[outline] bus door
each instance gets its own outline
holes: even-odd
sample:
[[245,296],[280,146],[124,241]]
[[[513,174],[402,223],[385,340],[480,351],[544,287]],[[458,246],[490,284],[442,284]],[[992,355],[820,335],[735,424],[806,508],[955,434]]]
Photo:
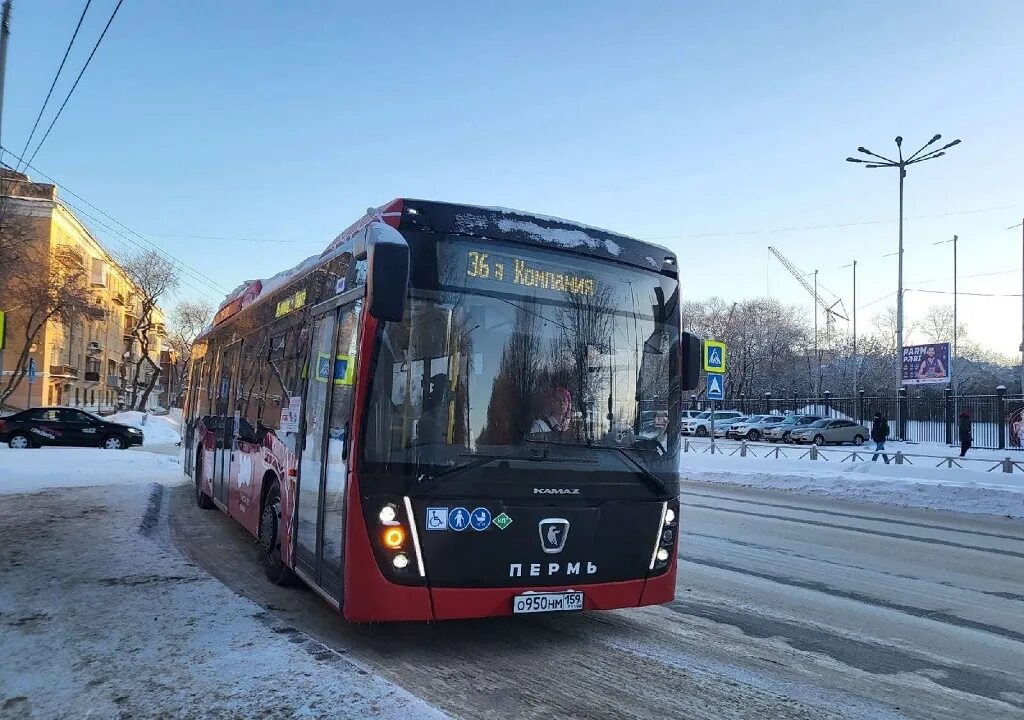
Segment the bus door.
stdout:
[[335,308],[317,318],[313,328],[304,406],[304,424],[297,497],[296,562],[298,569],[330,596],[340,602],[342,591],[343,522],[349,451],[351,447],[351,428],[362,300],[357,300]]
[[237,392],[237,364],[240,353],[241,339],[227,346],[221,353],[219,384],[217,389],[216,434],[213,480],[213,498],[227,507],[229,500],[229,476],[232,456],[237,444],[238,431],[234,397]]
[[185,455],[184,471],[189,477],[193,476],[194,466],[195,434],[196,424],[202,413],[197,407],[199,392],[204,370],[205,359],[194,359],[191,364],[189,381],[183,414],[183,434],[182,443]]

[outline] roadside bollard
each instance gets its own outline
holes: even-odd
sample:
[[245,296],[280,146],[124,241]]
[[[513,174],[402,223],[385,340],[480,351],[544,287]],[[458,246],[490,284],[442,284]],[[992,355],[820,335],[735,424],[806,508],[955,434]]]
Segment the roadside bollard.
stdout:
[[747,444],[745,440],[741,442],[740,453],[740,457],[746,457],[747,455]]
[[1003,462],[1003,472],[1012,474],[1014,464],[1011,458],[1007,457]]
[[810,452],[809,456],[811,460],[818,460],[818,450],[816,445],[811,445]]
[[895,462],[898,466],[904,464],[904,457],[902,451],[898,450],[895,454]]
[[689,452],[690,452],[690,444],[688,439],[684,439],[684,453]]

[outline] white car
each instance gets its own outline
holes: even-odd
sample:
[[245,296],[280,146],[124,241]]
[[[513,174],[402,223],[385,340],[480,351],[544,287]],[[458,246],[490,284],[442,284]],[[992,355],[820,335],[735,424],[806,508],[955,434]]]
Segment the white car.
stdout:
[[[681,426],[681,434],[685,436],[706,437],[710,436],[712,424],[712,411],[706,411],[701,413],[695,418],[684,420]],[[737,419],[743,416],[741,412],[728,410],[726,411],[717,411],[713,412],[715,429],[718,430],[721,424],[723,431]]]
[[746,422],[750,419],[748,416],[741,416],[730,421],[719,423],[715,422],[714,433],[716,438],[732,438],[733,436],[732,431],[738,424]]
[[783,422],[785,418],[780,415],[754,415],[747,418],[738,420],[729,429],[727,437],[738,439],[745,439],[755,442],[763,438],[766,430]]

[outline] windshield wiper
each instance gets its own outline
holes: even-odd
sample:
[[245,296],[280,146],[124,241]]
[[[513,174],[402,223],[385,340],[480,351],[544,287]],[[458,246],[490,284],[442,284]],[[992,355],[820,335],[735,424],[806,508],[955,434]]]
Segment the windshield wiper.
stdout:
[[[608,445],[595,445],[580,443],[565,443],[527,439],[526,442],[553,446],[584,448],[589,450],[600,449],[609,450],[617,453],[636,469],[638,475],[656,489],[665,495],[669,494],[668,486],[659,478],[651,472],[632,456],[628,453],[627,449]],[[654,441],[660,448],[660,443]]]
[[[631,464],[635,467],[642,478],[666,495],[669,493],[668,486],[658,477],[652,473],[638,461],[624,448],[613,448],[609,448],[615,450]],[[661,445],[655,441],[659,446]]]
[[466,471],[480,467],[500,458],[497,456],[481,456],[475,455],[462,455],[459,457],[472,457],[476,459],[463,465],[458,465],[442,471],[434,475],[420,474],[417,478],[417,482],[421,484],[426,483],[434,483],[441,479],[461,472]]

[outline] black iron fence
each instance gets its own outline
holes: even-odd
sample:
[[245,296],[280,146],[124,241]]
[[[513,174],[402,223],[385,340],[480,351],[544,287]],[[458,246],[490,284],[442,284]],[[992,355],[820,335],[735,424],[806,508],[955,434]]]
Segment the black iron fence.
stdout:
[[[811,414],[829,417],[850,419],[869,427],[875,413],[880,413],[889,420],[890,439],[921,443],[928,442],[952,445],[959,444],[958,417],[964,410],[970,414],[974,447],[999,449],[1021,449],[1024,444],[1024,396],[1006,394],[1004,388],[998,388],[995,394],[954,396],[948,389],[943,396],[910,394],[903,390],[889,395],[860,393],[854,397],[834,397],[828,392],[819,397],[788,396],[778,397],[768,394],[757,398],[741,396],[716,403],[719,409],[734,410],[747,414]],[[711,402],[692,397],[688,407],[694,410],[711,409]]]

